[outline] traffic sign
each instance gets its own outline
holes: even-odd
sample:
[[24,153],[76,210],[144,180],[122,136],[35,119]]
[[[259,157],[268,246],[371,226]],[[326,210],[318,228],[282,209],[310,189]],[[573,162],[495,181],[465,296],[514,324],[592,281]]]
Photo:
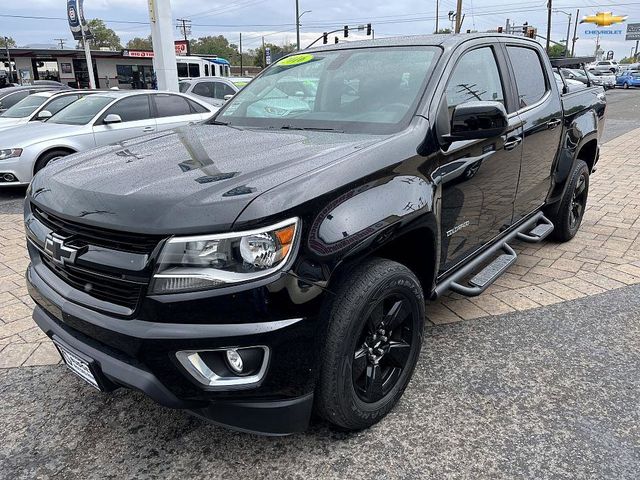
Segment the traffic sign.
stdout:
[[265,50],[265,56],[266,64],[269,65],[270,65],[272,60],[271,57],[271,51],[270,47],[266,47]]

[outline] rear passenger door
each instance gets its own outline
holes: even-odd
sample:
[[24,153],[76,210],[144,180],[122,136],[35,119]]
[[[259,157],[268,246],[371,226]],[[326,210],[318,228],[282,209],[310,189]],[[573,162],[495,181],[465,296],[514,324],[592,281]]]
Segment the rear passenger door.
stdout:
[[534,211],[544,204],[552,185],[552,174],[561,136],[563,115],[560,98],[553,80],[547,75],[552,69],[537,49],[525,45],[507,44],[506,50],[517,89],[518,114],[523,124],[524,134],[521,171],[514,209],[516,221]]
[[[140,136],[154,132],[156,130],[155,119],[152,118],[149,100],[150,95],[142,94],[141,95],[129,96],[119,100],[107,109],[97,120],[93,128],[96,145],[99,146],[114,144],[124,140]],[[122,121],[117,123],[104,124],[104,120],[108,114],[114,114],[119,115]]]
[[200,122],[203,118],[203,114],[196,111],[185,97],[171,94],[160,93],[152,95],[155,107],[156,124],[159,131],[175,128],[193,122]]
[[[434,173],[434,180],[441,185],[441,270],[448,270],[489,242],[512,223],[513,211],[520,167],[522,134],[518,114],[512,113],[508,116],[509,126],[506,134],[486,139],[453,142],[448,149],[440,154],[440,164]],[[445,93],[449,124],[455,107],[461,104],[482,101],[495,101],[503,104],[508,112],[513,111],[512,90],[502,50],[498,44],[489,46],[483,41],[480,47],[467,50],[459,56],[447,81]]]

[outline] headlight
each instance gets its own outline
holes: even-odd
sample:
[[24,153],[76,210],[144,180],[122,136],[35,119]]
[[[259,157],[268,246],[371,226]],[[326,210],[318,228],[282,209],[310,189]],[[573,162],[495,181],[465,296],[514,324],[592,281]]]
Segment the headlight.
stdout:
[[23,151],[23,149],[18,148],[16,149],[0,149],[0,160],[4,160],[9,158],[13,158],[20,157]]
[[167,241],[160,255],[157,268],[150,289],[150,293],[159,294],[212,289],[245,282],[265,277],[279,270],[285,266],[294,248],[299,228],[299,219],[293,218],[266,228],[243,232],[187,237],[174,237]]

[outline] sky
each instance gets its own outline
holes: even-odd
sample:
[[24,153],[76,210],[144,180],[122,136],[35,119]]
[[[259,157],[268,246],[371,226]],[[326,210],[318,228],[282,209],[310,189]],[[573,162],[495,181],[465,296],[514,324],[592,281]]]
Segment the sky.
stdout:
[[[173,18],[192,19],[192,37],[223,34],[236,45],[241,31],[243,36],[243,49],[251,49],[260,45],[262,36],[270,43],[281,44],[295,41],[295,0],[171,0]],[[307,11],[301,18],[301,43],[304,48],[324,32],[345,26],[372,23],[377,38],[400,35],[432,33],[435,27],[436,0],[300,0],[300,12]],[[69,47],[74,45],[66,20],[66,0],[25,0],[18,2],[5,0],[0,7],[0,35],[12,36],[20,46],[36,44],[55,44],[57,38],[65,38]],[[486,31],[505,24],[508,18],[514,24],[520,25],[526,22],[538,28],[538,34],[546,35],[547,0],[522,0],[518,2],[500,2],[496,0],[463,0],[464,30]],[[85,18],[101,18],[119,35],[123,44],[135,36],[145,37],[150,33],[147,0],[84,0]],[[581,17],[601,11],[611,11],[617,15],[629,15],[627,23],[640,22],[640,1],[622,0],[615,2],[611,0],[553,0],[552,29],[551,40],[560,41],[565,39],[569,20],[568,13],[572,14],[571,33],[577,7]],[[600,40],[604,51],[614,50],[616,60],[628,55],[636,43],[619,38]],[[439,28],[449,27],[448,12],[455,9],[456,0],[439,0]],[[595,38],[580,38],[576,44],[576,55],[592,55],[595,48]],[[362,33],[351,33],[348,40],[363,38]],[[586,25],[579,26],[578,37],[584,30]],[[32,16],[47,17],[42,19],[24,18]]]

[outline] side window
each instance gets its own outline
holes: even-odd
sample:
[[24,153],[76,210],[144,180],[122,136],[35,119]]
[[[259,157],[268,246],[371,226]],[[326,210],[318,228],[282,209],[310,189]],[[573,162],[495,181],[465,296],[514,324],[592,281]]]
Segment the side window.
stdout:
[[178,95],[162,94],[155,94],[154,99],[157,110],[157,117],[167,117],[185,115],[189,115],[192,113],[189,104],[186,99]]
[[123,122],[128,122],[149,119],[151,118],[149,102],[149,95],[136,95],[130,97],[124,98],[113,105],[103,114],[101,119],[103,119],[110,114],[116,114],[120,116]]
[[209,76],[209,68],[208,64],[205,64],[204,67],[205,76]]
[[534,49],[523,47],[517,47],[509,46],[507,49],[515,77],[519,98],[519,106],[522,108],[537,102],[544,96],[547,90],[547,84],[541,60],[538,54]]
[[188,77],[200,77],[200,71],[199,64],[191,63],[189,63],[188,66],[189,73]]
[[18,92],[9,95],[0,100],[0,108],[7,109],[11,107],[20,101],[28,96],[31,92],[26,90]]
[[233,89],[233,88],[226,84],[221,82],[215,82],[215,98],[219,99],[223,99],[227,95],[233,95],[236,93]]
[[52,113],[50,114],[55,114],[70,104],[76,101],[80,97],[77,95],[68,95],[53,100],[47,104],[43,109]]
[[504,104],[504,91],[495,57],[490,47],[483,47],[464,54],[458,62],[449,80],[446,90],[446,96],[450,114],[457,105],[468,102],[479,101],[496,101]]
[[192,91],[194,94],[210,98],[214,98],[214,82],[198,82],[194,87]]
[[188,100],[188,102],[192,109],[195,113],[209,113],[209,110],[208,110],[204,107],[196,102],[192,101],[193,100]]
[[181,63],[177,63],[177,67],[178,77],[184,78],[189,77],[189,73],[188,69],[187,64]]

